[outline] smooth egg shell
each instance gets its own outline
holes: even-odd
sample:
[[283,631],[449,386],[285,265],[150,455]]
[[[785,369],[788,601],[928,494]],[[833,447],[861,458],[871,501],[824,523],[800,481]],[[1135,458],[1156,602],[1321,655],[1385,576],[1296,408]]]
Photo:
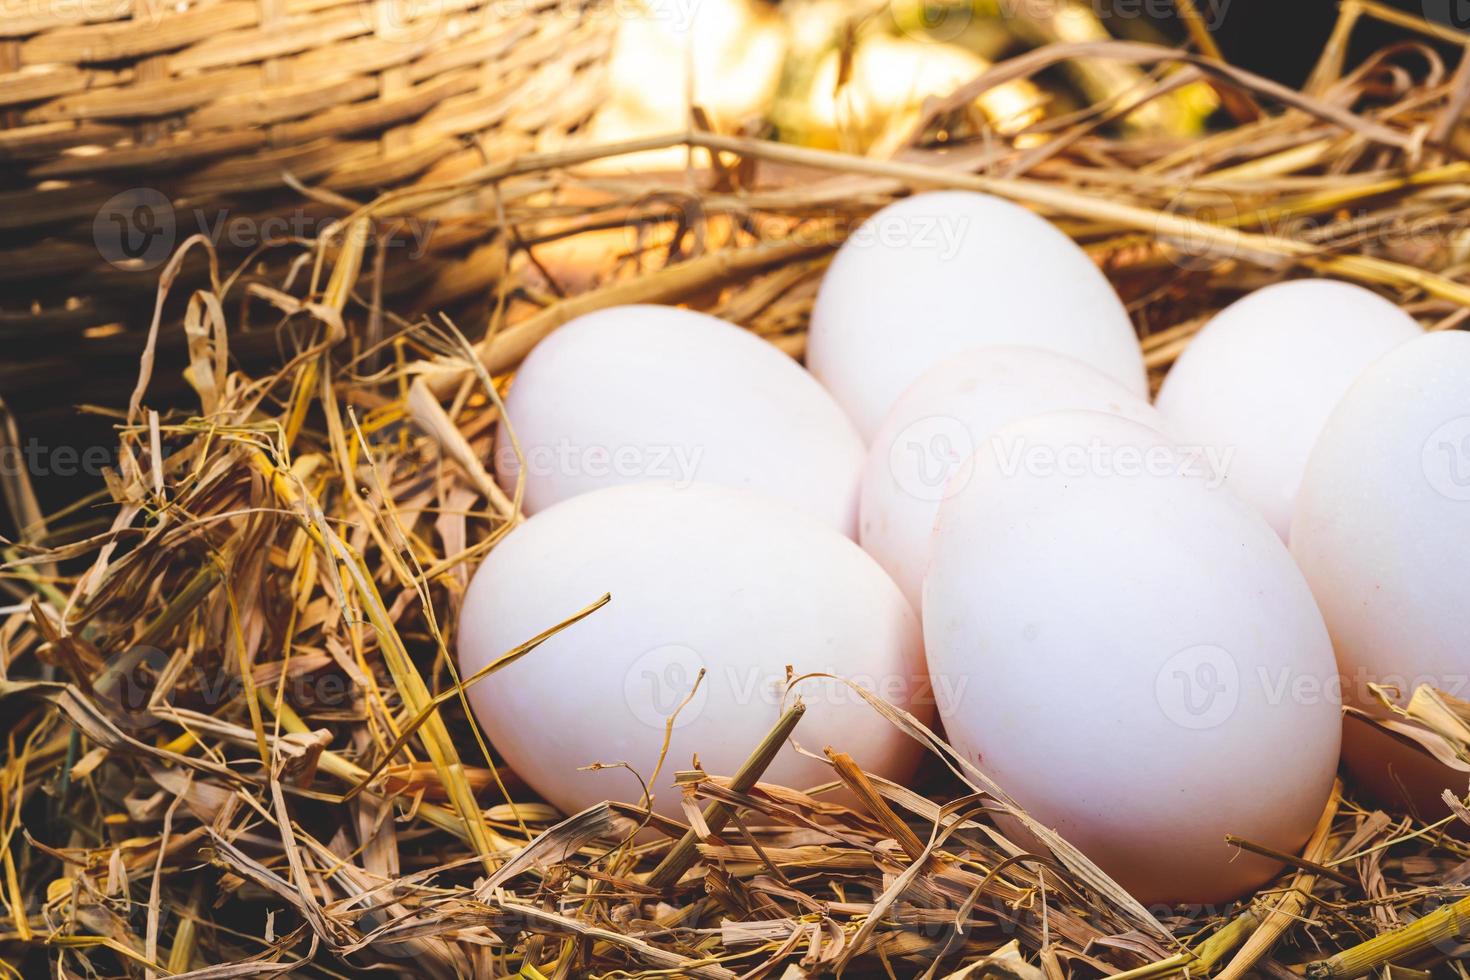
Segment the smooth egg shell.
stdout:
[[934,524],[942,498],[960,488],[954,474],[997,429],[1010,422],[1051,411],[1073,409],[1110,412],[1160,429],[1164,422],[1146,401],[1109,377],[1071,357],[1036,348],[982,347],[955,354],[924,374],[896,403],[871,443],[863,475],[859,511],[859,541],[890,574],[917,608]]
[[1421,334],[1419,324],[1396,306],[1361,286],[1330,280],[1297,280],[1271,285],[1247,295],[1212,318],[1187,347],[1165,379],[1155,403],[1178,440],[1211,446],[1229,455],[1228,480],[1232,489],[1258,508],[1284,540],[1288,536],[1294,502],[1309,453],[1334,406],[1362,372],[1387,351]]
[[1070,355],[1109,375],[1140,397],[1148,396],[1142,357],[1128,314],[1104,275],[1068,236],[1031,211],[994,196],[961,191],[920,193],[883,208],[861,225],[840,248],[821,283],[811,316],[807,364],[854,420],[865,438],[871,438],[900,394],[928,369],[949,355],[981,345],[1016,345],[1038,347]]
[[[1470,335],[1459,332],[1430,333],[1395,348],[1364,372],[1332,412],[1309,458],[1291,526],[1291,549],[1315,593],[1334,642],[1346,700],[1366,709],[1377,710],[1368,683],[1392,685],[1406,700],[1419,684],[1428,684],[1461,698],[1470,698],[1470,606],[1464,586],[1470,574]],[[1464,793],[1464,776],[1445,770],[1444,785]],[[1359,769],[1369,762],[1355,754],[1348,762]]]
[[[795,510],[755,495],[712,485],[641,484],[610,488],[572,498],[531,517],[496,546],[475,574],[464,600],[457,646],[461,670],[466,676],[610,592],[611,603],[549,639],[533,652],[470,687],[467,697],[495,749],[528,784],[566,813],[606,799],[639,802],[640,782],[625,768],[579,771],[590,764],[626,762],[645,779],[653,778],[667,719],[693,690],[695,695],[678,712],[666,761],[655,787],[658,811],[679,817],[679,792],[670,782],[675,771],[689,768],[695,752],[707,772],[732,775],[778,720],[786,665],[801,673],[830,670],[925,718],[930,712],[917,616],[882,570],[855,543]],[[920,748],[838,680],[809,679],[795,689],[809,707],[793,737],[818,755],[828,745],[851,754],[864,769],[901,781],[913,772]],[[831,768],[786,747],[766,771],[765,780],[798,788],[833,780]]]
[[1310,592],[1282,543],[1262,518],[1149,427],[1094,412],[1057,412],[1006,425],[979,454],[968,485],[941,505],[923,603],[924,632],[936,700],[952,743],[1043,823],[1050,824],[1143,902],[1222,903],[1266,883],[1278,870],[1276,863],[1226,845],[1226,833],[1293,853],[1315,826],[1334,780],[1341,731],[1330,642]]
[[[527,462],[523,506],[529,515],[576,495],[609,486],[643,481],[708,482],[760,492],[793,504],[846,535],[855,536],[858,484],[864,449],[861,438],[828,393],[794,361],[766,341],[716,317],[671,307],[635,305],[602,310],[574,319],[539,343],[522,364],[505,400],[507,417]],[[495,446],[495,469],[501,486],[511,494],[521,469],[506,427],[501,427]]]

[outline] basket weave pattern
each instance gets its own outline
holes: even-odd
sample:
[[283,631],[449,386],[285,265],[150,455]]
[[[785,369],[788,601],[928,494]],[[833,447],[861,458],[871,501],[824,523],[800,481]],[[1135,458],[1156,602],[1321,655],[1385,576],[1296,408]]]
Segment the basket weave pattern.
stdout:
[[[261,228],[271,215],[303,214],[302,197],[289,183],[315,188],[329,215],[339,215],[356,200],[522,152],[564,145],[598,105],[614,20],[597,0],[85,0],[10,0],[0,4],[0,291],[0,329],[33,344],[105,324],[146,325],[158,273],[142,275],[100,246],[95,224],[118,196],[143,188],[191,214],[245,216]],[[436,245],[461,259],[476,243],[458,237]],[[421,268],[421,281],[432,285],[438,272]],[[198,229],[180,226],[178,240]]]

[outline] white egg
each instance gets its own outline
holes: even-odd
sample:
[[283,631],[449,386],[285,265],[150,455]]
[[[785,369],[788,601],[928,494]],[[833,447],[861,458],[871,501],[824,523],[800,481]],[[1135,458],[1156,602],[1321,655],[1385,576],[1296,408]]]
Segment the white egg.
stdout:
[[1460,698],[1470,697],[1470,602],[1466,602],[1466,581],[1470,574],[1470,334],[1449,332],[1424,335],[1391,351],[1363,373],[1332,412],[1309,458],[1291,528],[1291,549],[1315,593],[1333,639],[1349,703],[1372,704],[1369,682],[1393,684],[1406,698],[1419,683],[1428,683]]
[[1155,402],[1178,440],[1211,446],[1230,454],[1228,478],[1231,489],[1258,508],[1284,540],[1288,534],[1294,501],[1311,448],[1328,416],[1355,378],[1381,355],[1422,332],[1415,321],[1396,306],[1361,286],[1330,280],[1297,280],[1268,286],[1242,298],[1215,316],[1196,336],[1168,374]]
[[861,545],[881,563],[916,607],[929,554],[930,537],[941,501],[964,485],[955,475],[995,430],[1010,422],[1051,411],[1073,409],[1109,412],[1161,429],[1164,421],[1147,402],[1109,377],[1071,357],[1037,348],[981,347],[955,354],[924,374],[899,398],[871,443],[861,485],[859,532]]
[[839,250],[821,284],[811,316],[807,364],[856,422],[864,437],[871,438],[894,402],[914,380],[948,355],[981,345],[1022,345],[1048,349],[1072,356],[1111,376],[1139,396],[1148,395],[1142,357],[1129,317],[1108,281],[1081,249],[1042,217],[1003,199],[971,192],[947,191],[918,194],[883,208],[861,225]]
[[951,742],[1042,822],[1053,826],[1143,902],[1224,902],[1264,883],[1279,869],[1273,862],[1226,845],[1226,833],[1292,853],[1305,841],[1322,811],[1335,775],[1341,731],[1330,642],[1310,592],[1282,542],[1258,514],[1152,429],[1114,415],[1061,411],[1006,425],[979,453],[967,486],[942,504],[924,594],[924,631],[935,697]]
[[[645,780],[654,776],[668,718],[677,712],[668,755],[654,788],[660,813],[679,816],[679,793],[670,780],[696,753],[707,772],[732,775],[780,717],[785,670],[834,672],[925,718],[930,710],[917,616],[887,576],[856,544],[802,513],[760,496],[713,485],[638,484],[583,494],[531,517],[496,546],[475,574],[463,603],[458,644],[461,671],[471,673],[610,592],[610,603],[469,689],[470,703],[495,748],[527,783],[566,813],[605,799],[639,802],[640,782],[625,768],[579,771],[592,763],[626,763]],[[826,745],[849,753],[866,769],[900,781],[913,772],[919,748],[842,682],[811,678],[795,689],[809,707],[793,737],[818,755]],[[829,767],[786,747],[766,772],[766,780],[797,788],[834,779]]]
[[[531,515],[563,499],[608,486],[642,481],[709,482],[760,492],[793,504],[846,535],[855,537],[858,484],[863,455],[862,439],[829,394],[793,360],[764,340],[716,317],[671,307],[637,305],[605,309],[572,320],[537,345],[522,364],[506,399],[506,414],[527,462],[523,507]],[[498,481],[510,493],[521,469],[505,427],[501,428],[494,453]]]

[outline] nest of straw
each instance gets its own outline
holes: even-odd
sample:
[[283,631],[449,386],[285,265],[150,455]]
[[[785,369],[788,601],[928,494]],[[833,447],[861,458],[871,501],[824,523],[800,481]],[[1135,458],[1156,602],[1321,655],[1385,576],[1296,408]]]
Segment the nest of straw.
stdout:
[[[913,188],[972,187],[1041,210],[1087,246],[1133,310],[1151,368],[1162,371],[1208,315],[1243,292],[1283,277],[1325,274],[1377,288],[1434,329],[1457,328],[1469,314],[1470,165],[1463,161],[1470,60],[1451,70],[1428,39],[1387,50],[1348,74],[1340,66],[1352,20],[1375,9],[1353,4],[1305,91],[1291,92],[1210,58],[1130,42],[1051,47],[1000,65],[929,111],[906,149],[886,160],[698,132],[527,158],[357,206],[331,195],[343,216],[274,282],[212,263],[209,287],[170,296],[183,254],[211,249],[192,240],[162,273],[156,316],[131,399],[115,413],[118,446],[103,489],[69,510],[43,518],[21,474],[4,487],[26,530],[5,548],[0,690],[8,726],[0,784],[0,973],[22,976],[344,976],[365,968],[417,976],[946,976],[965,977],[1358,976],[1383,964],[1460,971],[1457,938],[1469,906],[1470,848],[1450,832],[1460,820],[1386,811],[1339,787],[1303,851],[1269,887],[1227,908],[1144,908],[1045,827],[1022,847],[995,823],[998,813],[1029,823],[1002,791],[911,718],[879,704],[881,716],[929,746],[933,762],[913,788],[883,782],[833,746],[830,785],[786,788],[759,781],[768,756],[801,726],[798,704],[735,774],[679,768],[689,824],[652,817],[633,799],[557,814],[504,769],[470,722],[452,654],[457,607],[474,566],[517,521],[517,505],[485,473],[501,386],[530,346],[574,315],[619,302],[687,303],[734,320],[798,356],[815,283],[834,246],[873,208]],[[384,262],[374,235],[408,216],[503,225],[515,255],[483,323],[401,318],[379,301]],[[1143,89],[1005,139],[964,129],[969,107],[985,88],[1079,57],[1145,67]],[[1205,79],[1237,122],[1204,140],[1120,138],[1111,123],[1174,86]],[[687,146],[698,169],[662,177],[621,177],[579,169],[595,159],[665,145]],[[187,336],[190,407],[150,406],[159,331]],[[553,259],[565,243],[606,237],[586,287],[570,287]],[[230,343],[265,332],[280,352],[268,370],[242,371]],[[513,653],[532,657],[554,624]]]

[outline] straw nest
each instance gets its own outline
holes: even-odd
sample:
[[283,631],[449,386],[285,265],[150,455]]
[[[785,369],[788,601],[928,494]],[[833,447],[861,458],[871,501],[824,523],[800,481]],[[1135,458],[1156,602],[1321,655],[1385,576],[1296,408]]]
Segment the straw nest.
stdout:
[[[360,197],[466,172],[486,161],[574,143],[605,95],[617,19],[602,0],[60,0],[10,3],[0,18],[0,335],[24,350],[27,368],[41,361],[49,384],[87,383],[112,374],[108,359],[132,355],[145,331],[154,277],[147,274],[192,230],[210,233],[226,262],[239,262],[262,239],[314,235],[334,216],[334,208],[303,204],[294,184]],[[495,280],[494,244],[465,225],[460,236],[436,235],[412,265],[395,266],[382,287],[400,308],[426,290],[440,295],[488,290]],[[62,408],[34,371],[13,368],[0,364],[0,387],[20,412]],[[89,398],[111,404],[116,393],[106,384]],[[272,249],[253,257],[256,266],[282,255]],[[193,286],[202,269],[189,266],[181,277]]]
[[[155,322],[132,398],[115,415],[118,446],[102,492],[43,520],[21,476],[5,485],[28,530],[6,549],[3,583],[13,605],[0,633],[7,740],[0,780],[0,956],[16,976],[342,976],[367,967],[423,976],[972,976],[1359,975],[1387,961],[1456,970],[1470,848],[1448,833],[1456,815],[1428,824],[1339,791],[1279,880],[1230,908],[1144,908],[1044,827],[1022,849],[992,819],[1015,809],[1002,791],[905,715],[877,707],[933,750],[926,777],[911,789],[879,781],[833,745],[830,787],[779,787],[758,781],[764,758],[801,724],[797,705],[738,773],[705,773],[679,758],[688,826],[649,817],[634,799],[558,815],[500,767],[468,718],[452,653],[457,607],[474,566],[516,522],[516,506],[484,472],[502,383],[534,342],[579,312],[626,301],[685,302],[732,319],[798,355],[815,283],[831,250],[865,213],[914,187],[988,190],[1041,210],[1086,245],[1132,307],[1151,368],[1163,369],[1209,313],[1242,292],[1279,278],[1322,273],[1375,287],[1433,328],[1456,328],[1470,312],[1466,246],[1470,181],[1461,111],[1470,95],[1470,61],[1451,71],[1427,39],[1388,50],[1345,75],[1342,27],[1304,92],[1289,91],[1213,60],[1131,42],[1045,48],[996,68],[931,109],[906,150],[883,161],[696,132],[526,158],[361,206],[324,194],[342,220],[296,256],[280,282],[215,266],[211,287],[171,297],[176,260],[162,272]],[[380,302],[381,230],[409,217],[504,226],[514,246],[486,322],[400,318]],[[1078,56],[1146,67],[1147,87],[1003,140],[967,128],[969,107],[984,88]],[[1111,122],[1160,93],[1201,77],[1214,84],[1237,123],[1203,140],[1118,138]],[[154,343],[169,302],[180,304],[192,409],[150,409]],[[660,145],[686,145],[705,168],[662,178],[578,174],[585,161]],[[280,350],[272,371],[239,371],[229,344],[264,332]],[[598,242],[593,263],[566,263],[577,240]],[[567,617],[596,616],[602,596]],[[507,655],[533,656],[542,635]]]

